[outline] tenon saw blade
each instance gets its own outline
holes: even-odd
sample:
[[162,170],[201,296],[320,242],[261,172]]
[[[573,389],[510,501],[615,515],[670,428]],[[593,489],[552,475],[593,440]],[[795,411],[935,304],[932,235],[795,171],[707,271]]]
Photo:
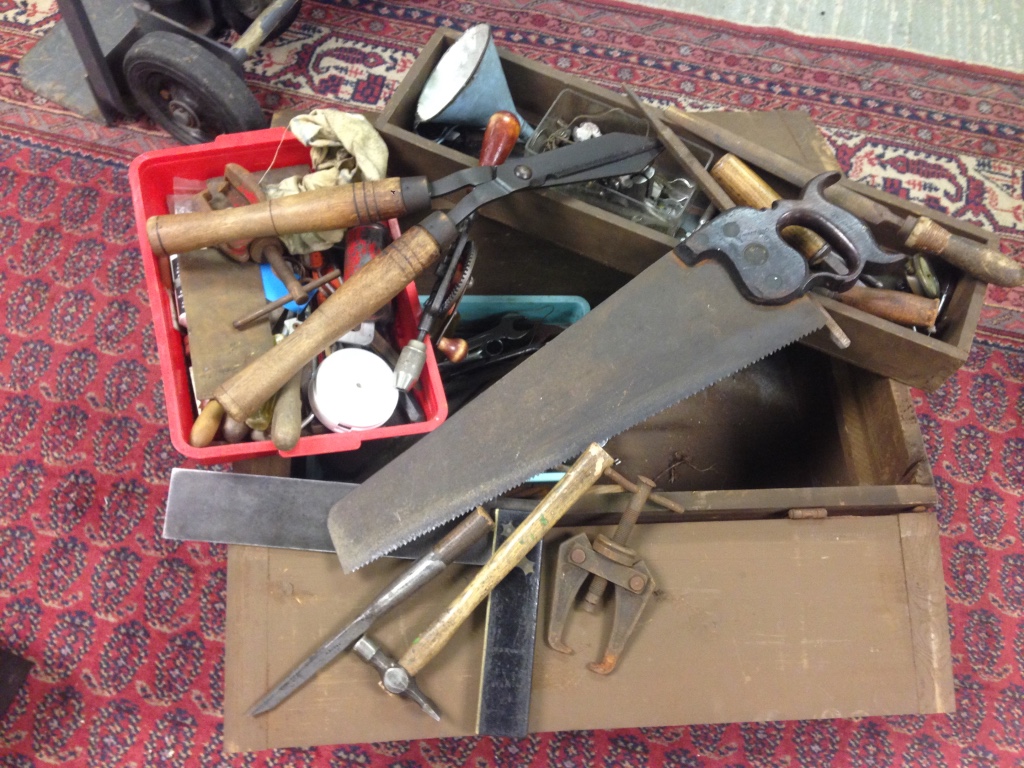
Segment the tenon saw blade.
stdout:
[[606,440],[823,326],[823,313],[805,297],[777,307],[753,304],[742,297],[723,266],[713,260],[689,268],[671,251],[539,350],[442,424],[335,504],[329,515],[329,531],[344,572],[351,572],[450,519],[496,497],[533,476],[579,454],[588,444]]

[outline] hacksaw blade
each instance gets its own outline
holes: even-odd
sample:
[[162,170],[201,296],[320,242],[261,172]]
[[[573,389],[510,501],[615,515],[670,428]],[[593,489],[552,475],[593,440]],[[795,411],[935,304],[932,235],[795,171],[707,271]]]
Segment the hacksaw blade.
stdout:
[[328,517],[329,531],[344,572],[351,572],[463,512],[496,497],[533,476],[579,454],[588,444],[608,439],[823,326],[823,313],[805,297],[775,308],[752,303],[743,298],[722,266],[712,260],[690,268],[671,251],[539,350],[429,434],[335,504]]

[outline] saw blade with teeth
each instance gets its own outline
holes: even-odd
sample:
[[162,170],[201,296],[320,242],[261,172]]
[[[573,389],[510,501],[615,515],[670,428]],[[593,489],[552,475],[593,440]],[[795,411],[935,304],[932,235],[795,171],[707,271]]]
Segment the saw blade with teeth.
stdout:
[[726,270],[714,260],[689,268],[671,251],[467,404],[445,422],[336,503],[329,514],[329,531],[343,570],[351,572],[448,521],[580,453],[591,443],[604,441],[822,327],[823,314],[806,296],[783,306],[762,306],[743,299]]

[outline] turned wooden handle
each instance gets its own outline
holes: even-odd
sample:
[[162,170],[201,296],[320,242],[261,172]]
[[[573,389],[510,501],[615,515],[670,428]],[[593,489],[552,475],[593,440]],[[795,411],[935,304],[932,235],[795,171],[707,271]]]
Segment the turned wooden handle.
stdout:
[[848,290],[830,295],[835,300],[886,320],[905,326],[929,327],[934,326],[938,318],[940,303],[938,299],[931,299],[908,292],[855,285]]
[[356,183],[304,192],[242,207],[203,212],[154,216],[147,221],[147,235],[152,251],[160,257],[242,239],[331,230],[395,218],[430,206],[429,186],[425,177],[384,179],[380,181]]
[[924,216],[914,219],[905,240],[906,247],[912,250],[920,250],[939,256],[948,263],[985,282],[1002,287],[1019,287],[1024,285],[1024,265],[1017,263],[1009,256],[988,246],[950,232]]
[[291,377],[281,389],[275,402],[271,425],[271,441],[279,451],[289,451],[295,447],[301,435],[302,421],[302,408],[301,385],[302,375],[301,371]]
[[345,333],[361,324],[390,301],[431,264],[455,241],[456,229],[444,212],[434,212],[419,226],[414,226],[358,271],[321,305],[290,335],[233,376],[214,392],[214,397],[234,419],[244,420],[275,393],[310,360]]
[[201,411],[196,419],[190,432],[189,442],[192,447],[205,447],[211,444],[217,433],[224,418],[225,412],[222,406],[215,400],[211,400]]
[[[727,152],[711,167],[711,174],[737,204],[759,209],[768,209],[782,197],[748,165],[733,154]],[[781,232],[781,236],[809,260],[813,259],[827,244],[818,234],[806,228],[797,226],[787,226]]]
[[593,443],[507,540],[498,549],[459,596],[445,611],[414,643],[399,662],[411,676],[415,676],[447,643],[461,625],[494,588],[529,552],[558,521],[569,508],[594,484],[613,463],[612,457],[599,446]]
[[518,140],[521,129],[521,124],[515,115],[507,111],[500,111],[493,114],[487,124],[484,135],[479,160],[479,166],[496,166],[504,162],[510,154]]

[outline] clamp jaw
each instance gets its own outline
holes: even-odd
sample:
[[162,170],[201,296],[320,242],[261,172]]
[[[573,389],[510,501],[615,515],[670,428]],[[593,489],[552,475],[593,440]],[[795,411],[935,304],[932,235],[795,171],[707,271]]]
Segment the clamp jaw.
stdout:
[[584,532],[562,542],[559,548],[547,639],[549,645],[558,652],[571,654],[574,650],[562,641],[569,612],[580,587],[589,576],[594,575],[582,606],[591,613],[598,610],[609,582],[614,587],[615,611],[612,631],[600,662],[588,663],[588,669],[602,675],[610,674],[615,668],[629,638],[655,589],[655,582],[645,562],[626,543],[645,505],[650,498],[655,486],[652,480],[641,476],[634,486],[633,495],[612,537],[599,534],[592,543]]

